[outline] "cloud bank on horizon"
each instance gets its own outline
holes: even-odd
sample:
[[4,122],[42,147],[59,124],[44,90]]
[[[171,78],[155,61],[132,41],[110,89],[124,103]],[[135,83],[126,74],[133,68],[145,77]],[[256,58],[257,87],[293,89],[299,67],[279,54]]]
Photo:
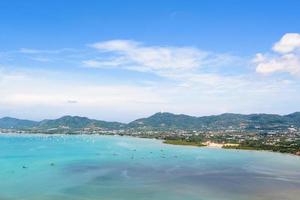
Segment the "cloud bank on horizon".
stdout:
[[[247,58],[233,55],[229,53],[219,53],[203,50],[197,47],[181,46],[148,45],[135,40],[113,40],[98,42],[79,49],[66,48],[55,50],[42,50],[26,48],[2,53],[1,60],[0,81],[0,112],[4,115],[38,118],[54,117],[66,114],[73,114],[105,119],[127,121],[140,116],[148,115],[161,110],[178,113],[185,113],[195,115],[204,115],[228,112],[250,113],[255,112],[281,113],[292,112],[300,108],[298,104],[300,97],[299,93],[300,89],[300,33],[286,33],[279,41],[275,41],[270,52],[258,53]],[[17,59],[26,65],[37,66],[29,68],[13,64]],[[64,70],[56,68],[50,66],[61,66]],[[45,70],[42,66],[48,66]]]

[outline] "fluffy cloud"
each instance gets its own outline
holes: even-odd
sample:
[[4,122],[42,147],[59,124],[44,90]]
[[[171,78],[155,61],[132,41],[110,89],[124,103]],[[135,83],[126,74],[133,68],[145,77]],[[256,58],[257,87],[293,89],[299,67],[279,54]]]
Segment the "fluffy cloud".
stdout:
[[258,53],[253,61],[256,63],[256,72],[264,74],[268,74],[276,72],[284,72],[289,73],[293,75],[300,75],[300,34],[294,33],[287,33],[282,37],[280,41],[274,44],[273,49],[273,53],[267,54]]
[[296,33],[288,33],[284,35],[279,42],[275,43],[274,47],[273,45],[273,49],[275,52],[282,53],[289,53],[294,51],[298,49],[299,51],[300,45],[300,34]]
[[[300,89],[299,80],[286,76],[276,76],[262,77],[243,69],[239,59],[228,54],[218,54],[202,50],[195,47],[151,46],[129,40],[113,40],[92,44],[89,48],[71,51],[50,50],[42,50],[24,49],[20,52],[10,54],[11,60],[19,61],[0,71],[0,112],[2,116],[12,116],[37,119],[57,117],[67,114],[86,116],[99,119],[129,121],[142,116],[146,116],[163,109],[170,112],[200,115],[215,114],[225,112],[271,112],[284,113],[299,110],[300,95],[298,95]],[[287,46],[287,41],[275,43],[273,53],[257,54],[255,61],[258,73],[288,72],[294,74],[299,74],[299,49],[295,45],[287,50],[282,50],[282,46]],[[53,62],[43,63],[43,67],[31,68],[23,66],[25,62],[31,67],[32,61],[31,56],[42,57],[50,57]],[[99,70],[88,70],[82,68],[82,63],[85,67],[100,68]],[[130,74],[130,70],[148,72],[146,73],[134,73]],[[117,69],[127,69],[126,73]],[[230,68],[235,73],[227,73]],[[113,68],[113,70],[106,70],[101,68]],[[160,77],[148,75],[154,74]]]
[[198,49],[193,47],[183,47],[161,46],[147,46],[135,41],[127,40],[112,40],[93,44],[89,46],[97,49],[103,53],[110,53],[114,55],[113,59],[87,60],[83,61],[83,64],[88,67],[99,67],[99,68],[107,66],[121,67],[132,70],[143,71],[149,71],[161,75],[168,73],[182,73],[187,71],[200,70],[206,67],[212,67],[227,64],[233,61],[234,57],[226,54],[216,54]]

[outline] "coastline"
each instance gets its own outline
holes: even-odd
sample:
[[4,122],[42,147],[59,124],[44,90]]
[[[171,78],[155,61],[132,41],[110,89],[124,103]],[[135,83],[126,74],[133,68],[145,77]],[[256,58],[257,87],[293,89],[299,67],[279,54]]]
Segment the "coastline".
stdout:
[[63,134],[65,133],[60,134],[38,133],[22,133],[12,132],[8,133],[0,132],[0,135],[9,136],[28,136],[32,135],[42,137],[58,136],[58,137],[79,136],[102,136],[100,137],[107,136],[127,137],[129,138],[148,139],[161,141],[164,144],[180,146],[202,147],[211,148],[216,148],[230,150],[238,150],[249,151],[264,152],[277,153],[287,155],[292,155],[300,158],[300,154],[284,152],[268,150],[251,147],[243,147],[239,146],[239,144],[226,143],[222,144],[209,141],[205,142],[190,142],[183,140],[169,140],[151,137],[143,137],[128,135],[117,135],[95,134]]
[[227,143],[223,143],[225,144],[211,142],[209,141],[201,143],[197,143],[180,141],[178,143],[178,140],[162,140],[164,144],[176,145],[187,146],[201,147],[212,148],[217,148],[229,150],[240,150],[247,151],[266,152],[277,153],[287,155],[291,155],[299,157],[300,155],[300,154],[294,153],[285,152],[275,151],[265,149],[261,149],[252,147],[245,147],[238,145],[240,144]]

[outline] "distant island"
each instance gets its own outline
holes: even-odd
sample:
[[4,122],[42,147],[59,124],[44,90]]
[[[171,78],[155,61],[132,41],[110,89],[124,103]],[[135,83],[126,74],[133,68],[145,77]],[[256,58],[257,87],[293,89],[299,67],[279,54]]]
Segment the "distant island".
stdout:
[[163,113],[159,112],[149,117],[135,120],[129,123],[111,122],[104,121],[75,116],[65,116],[57,119],[37,121],[19,119],[8,117],[0,118],[0,132],[5,133],[9,132],[24,133],[68,134],[91,134],[114,135],[127,135],[139,137],[164,139],[165,143],[181,145],[205,146],[208,144],[220,144],[221,147],[226,148],[254,150],[265,150],[300,155],[300,112],[296,112],[288,115],[262,114],[251,114],[247,115],[227,113],[219,115],[197,117],[181,114]]

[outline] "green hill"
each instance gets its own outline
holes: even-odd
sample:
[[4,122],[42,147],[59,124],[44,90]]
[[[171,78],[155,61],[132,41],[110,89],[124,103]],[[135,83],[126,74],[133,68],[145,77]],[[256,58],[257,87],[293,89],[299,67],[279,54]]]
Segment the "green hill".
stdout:
[[38,127],[41,128],[59,128],[63,127],[73,129],[79,129],[91,127],[97,127],[107,129],[118,129],[125,125],[121,124],[123,123],[113,122],[109,122],[91,119],[85,117],[73,116],[65,116],[60,118],[52,120],[44,120],[39,123]]
[[135,120],[127,124],[116,122],[110,122],[86,118],[87,117],[71,116],[65,116],[57,119],[47,120],[43,120],[39,122],[6,117],[0,119],[0,128],[24,129],[22,128],[49,129],[58,128],[77,129],[90,128],[95,127],[110,130],[126,129],[137,130],[193,130],[242,130],[246,131],[265,130],[285,130],[290,127],[300,128],[300,112],[296,112],[288,115],[260,114],[251,114],[247,115],[227,113],[219,115],[196,117],[182,114],[162,113],[157,113],[149,117]]
[[300,127],[300,113],[296,113],[284,116],[279,115],[267,114],[253,114],[247,115],[227,113],[219,115],[206,116],[202,117],[194,117],[186,115],[178,115],[170,113],[157,113],[147,118],[138,119],[128,124],[127,127],[131,128],[146,129],[167,129],[200,130],[227,130],[231,129],[250,130],[262,130],[285,129],[291,126]]
[[27,128],[31,128],[39,124],[37,123],[39,122],[29,120],[25,120],[19,119],[8,117],[3,117],[5,118],[0,118],[0,128],[9,129],[16,129]]
[[106,129],[119,129],[125,126],[124,125],[124,124],[117,122],[108,122],[99,120],[95,120],[84,117],[74,116],[65,116],[60,118],[51,120],[43,120],[39,122],[27,120],[22,120],[14,118],[6,117],[0,119],[0,128],[11,129],[28,129],[32,128],[39,129],[49,129],[58,128],[79,129],[91,127],[96,127]]

